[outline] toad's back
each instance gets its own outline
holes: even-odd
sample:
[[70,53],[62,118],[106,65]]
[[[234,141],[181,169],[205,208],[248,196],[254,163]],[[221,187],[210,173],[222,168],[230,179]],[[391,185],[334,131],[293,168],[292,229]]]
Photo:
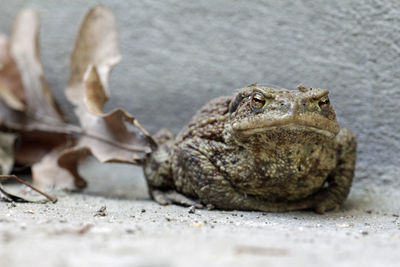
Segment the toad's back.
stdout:
[[225,96],[219,97],[212,100],[199,109],[187,125],[182,130],[177,136],[174,143],[178,145],[184,141],[191,138],[198,137],[204,139],[213,140],[223,142],[223,135],[224,125],[226,120],[229,115],[229,105],[231,101],[232,97]]

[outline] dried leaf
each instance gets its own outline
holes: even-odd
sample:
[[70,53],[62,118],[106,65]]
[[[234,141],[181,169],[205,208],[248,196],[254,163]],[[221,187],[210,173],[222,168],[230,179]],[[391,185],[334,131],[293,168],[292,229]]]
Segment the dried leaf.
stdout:
[[[58,163],[58,159],[64,148],[60,147],[61,148],[56,148],[52,151],[44,156],[41,161],[37,163],[32,166],[32,172],[33,182],[35,186],[42,189],[51,188],[55,187],[59,189],[61,188],[64,189],[73,190],[78,188],[82,188],[86,186],[86,182],[79,177],[74,177],[66,168],[60,167]],[[83,181],[83,184],[80,183]]]
[[[142,164],[143,153],[149,153],[156,144],[151,136],[134,117],[122,109],[116,109],[106,114],[102,113],[103,107],[108,98],[108,76],[111,69],[120,59],[115,21],[112,12],[103,6],[97,6],[90,10],[81,25],[71,59],[71,76],[66,91],[66,96],[75,107],[75,113],[78,117],[82,128],[81,136],[77,141],[76,146],[44,158],[42,162],[32,168],[35,184],[70,189],[83,188],[86,184],[78,171],[78,163],[88,155],[92,155],[101,162],[119,162],[133,164]],[[57,167],[51,166],[55,162],[69,172],[69,176]],[[53,174],[53,183],[47,181],[48,173]]]
[[26,110],[25,94],[23,89],[22,80],[19,70],[14,60],[11,56],[10,46],[10,42],[8,38],[4,35],[0,35],[0,98],[4,101],[6,105],[15,110],[22,111]]
[[0,65],[3,67],[0,72],[0,94],[3,102],[0,102],[0,125],[7,127],[9,129],[21,131],[38,131],[64,133],[68,133],[68,128],[65,124],[61,113],[56,103],[53,99],[51,91],[46,82],[43,73],[43,69],[39,58],[38,45],[39,17],[36,11],[30,9],[26,9],[19,12],[14,22],[12,33],[9,43],[3,36],[0,55]]
[[[78,172],[78,163],[90,154],[102,162],[120,162],[141,165],[144,153],[149,153],[156,145],[150,134],[144,129],[134,117],[122,109],[116,109],[107,114],[103,113],[103,107],[109,96],[108,87],[108,77],[112,68],[121,58],[119,49],[115,19],[111,11],[103,6],[97,6],[89,11],[81,25],[71,58],[71,76],[65,92],[68,99],[75,107],[75,112],[79,119],[81,127],[74,126],[64,122],[63,117],[44,78],[42,65],[39,59],[38,41],[39,17],[35,11],[28,9],[19,12],[15,20],[11,37],[9,41],[5,37],[0,37],[0,89],[0,125],[10,130],[18,131],[20,138],[15,158],[19,163],[26,164],[38,163],[32,167],[34,182],[42,187],[55,185],[60,188],[81,188],[87,185]],[[72,133],[81,135],[76,141]]]
[[59,108],[53,99],[51,91],[46,82],[44,77],[42,65],[40,61],[38,40],[39,26],[39,16],[37,12],[31,9],[25,9],[18,13],[15,20],[11,37],[11,53],[20,71],[25,91],[27,106],[27,112],[39,119],[45,118],[47,120],[52,121],[52,124],[58,123],[62,125],[64,121]]
[[[84,78],[85,101],[86,105],[83,110],[79,113],[83,130],[87,134],[80,139],[78,145],[86,145],[92,148],[93,152],[101,162],[105,162],[112,161],[117,162],[136,163],[135,156],[132,152],[142,152],[147,153],[151,152],[151,146],[153,141],[151,136],[132,115],[122,109],[116,109],[106,114],[102,113],[105,92],[104,87],[100,81],[100,77],[95,66],[89,66],[87,74]],[[100,95],[100,97],[92,97],[95,95]],[[104,143],[103,148],[99,142]],[[115,151],[115,147],[120,149]]]
[[69,146],[74,144],[75,142],[74,138],[67,134],[61,134],[49,132],[37,131],[33,131],[31,132],[20,132],[18,135],[18,139],[15,153],[14,158],[16,163],[22,165],[26,166],[30,166],[35,163],[41,160],[41,158],[57,147],[64,146]]
[[14,21],[12,33],[10,40],[0,35],[0,98],[4,101],[0,101],[0,125],[10,130],[19,132],[19,141],[15,156],[16,163],[27,165],[32,164],[38,161],[47,153],[57,146],[64,145],[67,141],[71,139],[71,131],[79,132],[81,129],[66,124],[63,119],[62,114],[52,96],[51,91],[46,82],[44,77],[42,65],[39,56],[38,38],[39,28],[39,16],[34,10],[26,9],[18,13]]
[[9,89],[4,83],[0,82],[0,98],[4,101],[6,105],[15,110],[23,111],[26,107]]
[[84,98],[86,106],[89,112],[95,115],[103,115],[103,107],[107,100],[108,100],[108,96],[104,89],[104,88],[101,82],[100,77],[97,70],[93,65],[89,65],[89,69],[85,76],[84,93],[85,93]]
[[0,132],[0,174],[6,175],[10,173],[12,169],[14,162],[14,144],[16,139],[16,135],[15,134],[7,133]]
[[85,95],[83,82],[85,73],[90,65],[95,65],[98,71],[101,83],[104,87],[104,94],[108,99],[108,76],[113,66],[117,64],[121,58],[119,47],[117,29],[115,18],[112,12],[106,7],[100,5],[91,9],[86,15],[80,27],[71,57],[71,71],[69,83],[65,91],[68,100],[76,106],[84,106]]

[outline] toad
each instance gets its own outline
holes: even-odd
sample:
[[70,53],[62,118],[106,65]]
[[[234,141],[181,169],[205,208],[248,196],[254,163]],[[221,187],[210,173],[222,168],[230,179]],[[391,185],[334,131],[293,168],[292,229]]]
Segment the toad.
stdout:
[[356,139],[351,131],[339,127],[333,107],[330,102],[327,89],[299,87],[295,90],[278,89],[254,84],[241,89],[233,96],[216,98],[202,107],[178,135],[174,138],[170,132],[163,130],[154,136],[158,144],[157,150],[147,156],[144,166],[144,172],[152,198],[162,205],[173,203],[184,205],[206,206],[227,210],[255,210],[269,212],[281,212],[297,210],[311,209],[319,213],[338,209],[348,196],[354,174],[356,155]]

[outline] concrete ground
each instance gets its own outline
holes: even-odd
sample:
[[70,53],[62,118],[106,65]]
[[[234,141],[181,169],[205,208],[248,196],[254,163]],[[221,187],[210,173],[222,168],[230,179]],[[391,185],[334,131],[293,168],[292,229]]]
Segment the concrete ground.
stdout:
[[[197,210],[191,214],[188,208],[173,206],[160,206],[148,199],[145,183],[139,168],[116,164],[103,166],[93,162],[83,167],[81,171],[89,180],[90,185],[87,191],[82,193],[56,192],[60,200],[55,204],[25,204],[0,202],[0,266],[58,266],[62,267],[79,266],[263,266],[398,266],[400,259],[400,212],[399,193],[391,189],[390,183],[384,186],[365,185],[361,187],[356,184],[346,204],[339,212],[320,215],[309,212],[295,212],[279,214],[256,212],[220,211]],[[18,185],[10,185],[11,189],[17,190]]]

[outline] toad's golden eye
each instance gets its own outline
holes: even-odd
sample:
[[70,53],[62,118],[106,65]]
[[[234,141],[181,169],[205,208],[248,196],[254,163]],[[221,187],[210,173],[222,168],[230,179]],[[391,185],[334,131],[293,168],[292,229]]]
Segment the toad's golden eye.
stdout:
[[251,101],[251,104],[252,108],[256,109],[260,109],[261,108],[265,105],[266,101],[264,95],[260,93],[256,92],[258,93],[253,94]]
[[318,103],[318,104],[321,109],[326,109],[330,107],[330,102],[329,98],[326,97],[326,98],[321,99]]

